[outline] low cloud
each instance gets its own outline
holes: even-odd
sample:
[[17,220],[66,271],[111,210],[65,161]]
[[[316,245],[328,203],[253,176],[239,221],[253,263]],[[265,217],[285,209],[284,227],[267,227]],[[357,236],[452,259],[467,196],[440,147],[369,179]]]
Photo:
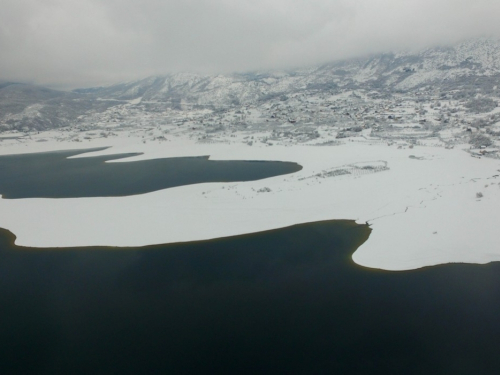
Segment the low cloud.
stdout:
[[154,74],[164,74],[182,71],[209,73],[288,68],[374,53],[403,49],[419,49],[430,46],[449,44],[468,38],[483,36],[500,37],[500,24],[497,19],[500,9],[500,1],[491,0],[344,0],[141,0],[3,0],[0,16],[0,79],[22,81],[67,88],[98,85],[139,78]]

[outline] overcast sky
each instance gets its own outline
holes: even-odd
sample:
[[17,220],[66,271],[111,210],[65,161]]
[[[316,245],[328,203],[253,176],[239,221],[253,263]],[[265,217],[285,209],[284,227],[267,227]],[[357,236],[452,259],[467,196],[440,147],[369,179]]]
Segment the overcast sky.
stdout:
[[0,79],[30,82],[64,88],[86,87],[181,71],[205,73],[226,73],[236,71],[296,67],[372,53],[401,49],[417,49],[432,45],[453,43],[466,38],[486,35],[500,37],[500,0],[494,0],[31,0],[0,0]]

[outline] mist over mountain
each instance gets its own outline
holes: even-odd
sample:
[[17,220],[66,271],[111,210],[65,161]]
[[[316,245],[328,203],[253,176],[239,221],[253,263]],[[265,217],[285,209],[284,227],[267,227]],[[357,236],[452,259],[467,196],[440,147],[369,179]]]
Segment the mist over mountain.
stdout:
[[212,109],[231,108],[247,105],[261,105],[276,99],[285,100],[294,94],[316,95],[320,93],[332,94],[355,90],[373,92],[382,97],[388,97],[397,93],[440,92],[455,98],[473,98],[478,95],[497,100],[500,94],[500,40],[479,37],[454,46],[427,49],[417,53],[399,52],[333,62],[328,64],[287,71],[264,71],[224,75],[205,75],[185,73],[149,77],[144,79],[105,87],[78,89],[71,92],[58,91],[27,84],[0,82],[0,130],[40,130],[73,125],[78,118],[105,111],[109,108],[129,101],[131,105],[142,103],[157,103],[166,108],[185,110],[199,107]]

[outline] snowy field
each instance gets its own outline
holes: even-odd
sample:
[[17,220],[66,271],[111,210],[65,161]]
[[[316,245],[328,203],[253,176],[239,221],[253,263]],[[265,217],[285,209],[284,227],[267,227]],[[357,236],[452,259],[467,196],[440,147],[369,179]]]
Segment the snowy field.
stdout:
[[363,266],[388,270],[405,270],[452,262],[483,263],[500,260],[498,229],[500,218],[500,160],[473,157],[459,148],[452,149],[418,146],[411,148],[378,142],[352,141],[333,146],[289,145],[248,145],[241,143],[199,143],[185,136],[172,137],[169,142],[143,142],[140,137],[130,137],[124,134],[113,138],[101,138],[82,143],[56,140],[55,133],[46,132],[43,143],[36,140],[1,142],[0,155],[111,146],[105,150],[76,157],[135,152],[143,152],[140,156],[114,161],[121,162],[166,157],[209,155],[211,160],[268,160],[297,162],[304,167],[300,172],[251,182],[233,183],[207,183],[168,189],[141,195],[111,198],[49,199],[0,199],[0,226],[16,234],[18,245],[37,247],[62,247],[104,245],[121,247],[211,239],[284,227],[300,223],[336,219],[350,219],[370,224],[373,230],[369,239],[353,254],[353,261]]

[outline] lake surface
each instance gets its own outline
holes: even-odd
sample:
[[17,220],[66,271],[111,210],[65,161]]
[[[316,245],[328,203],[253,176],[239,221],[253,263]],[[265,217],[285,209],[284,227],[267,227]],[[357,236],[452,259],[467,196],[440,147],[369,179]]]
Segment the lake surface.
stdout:
[[68,159],[69,157],[91,151],[96,151],[101,149],[62,151],[55,152],[0,156],[0,194],[5,198],[66,198],[123,196],[147,193],[163,189],[198,183],[252,181],[296,172],[302,169],[300,165],[290,162],[264,161],[210,161],[208,156],[202,157],[165,158],[121,163],[105,163],[109,161],[138,155],[140,154],[124,154]]
[[351,253],[369,237],[370,228],[347,221],[325,221],[254,234],[209,241],[121,250],[106,248],[64,249],[39,249],[17,248],[11,244],[15,236],[3,229],[0,233],[0,374],[205,374],[498,374],[500,368],[500,265],[496,263],[483,266],[459,264],[434,267],[416,271],[395,273],[365,269],[351,262]]
[[[369,236],[371,228],[348,221],[325,221],[258,233],[207,241],[123,249],[101,247],[61,249],[35,249],[14,246],[14,234],[0,228],[0,374],[320,374],[500,374],[500,263],[482,266],[459,264],[447,265],[400,273],[376,271],[360,267],[352,262],[351,255]],[[82,151],[0,157],[0,192],[12,198],[40,196],[65,197],[135,194],[182,183],[204,182],[218,172],[217,179],[243,180],[263,177],[263,170],[272,175],[301,167],[292,163],[269,163],[235,162],[211,162],[204,158],[182,158],[105,165],[103,161],[126,155],[68,160],[64,158]]]

